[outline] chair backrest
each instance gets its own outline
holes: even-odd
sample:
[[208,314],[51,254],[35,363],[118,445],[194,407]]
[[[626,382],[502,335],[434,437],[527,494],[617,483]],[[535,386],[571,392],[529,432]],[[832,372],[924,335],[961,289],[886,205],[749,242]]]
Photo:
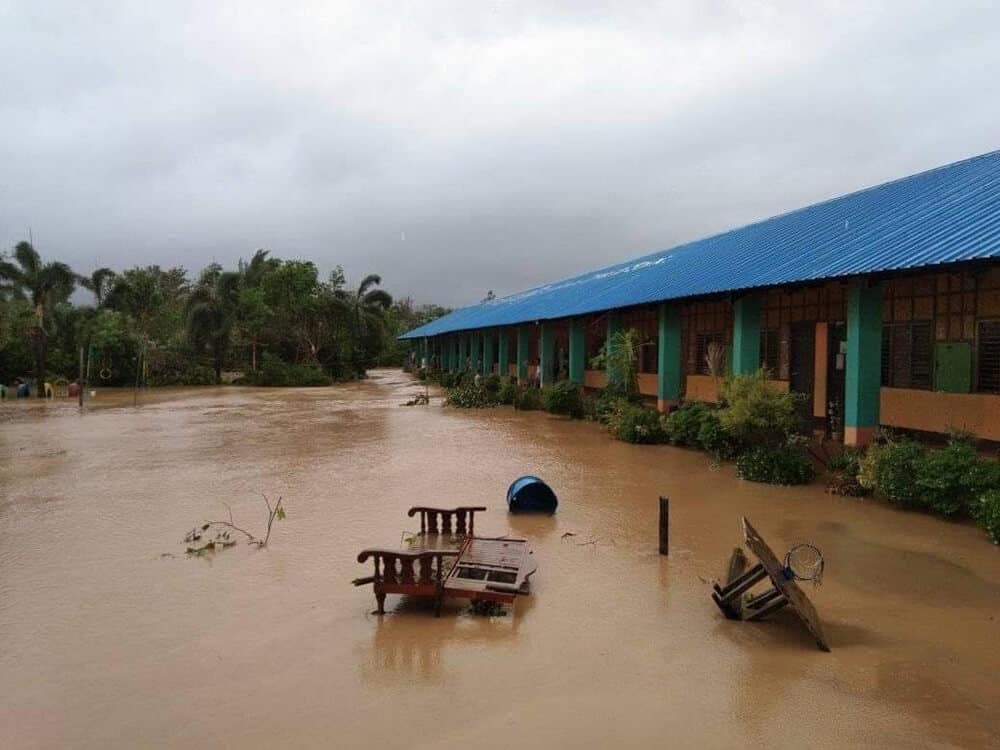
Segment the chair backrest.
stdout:
[[419,513],[421,526],[420,534],[436,534],[440,533],[470,536],[474,535],[474,525],[475,513],[487,510],[482,506],[465,506],[449,509],[445,509],[421,506],[414,506],[409,509],[407,515],[411,517]]

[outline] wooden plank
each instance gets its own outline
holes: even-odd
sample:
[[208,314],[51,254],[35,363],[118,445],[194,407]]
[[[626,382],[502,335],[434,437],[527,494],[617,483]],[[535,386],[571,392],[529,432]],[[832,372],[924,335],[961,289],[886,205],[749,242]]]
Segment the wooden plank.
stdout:
[[831,650],[817,613],[811,602],[794,580],[786,577],[783,566],[768,545],[744,516],[742,522],[746,546],[757,558],[764,567],[775,586],[782,593],[814,638],[819,648],[827,652]]

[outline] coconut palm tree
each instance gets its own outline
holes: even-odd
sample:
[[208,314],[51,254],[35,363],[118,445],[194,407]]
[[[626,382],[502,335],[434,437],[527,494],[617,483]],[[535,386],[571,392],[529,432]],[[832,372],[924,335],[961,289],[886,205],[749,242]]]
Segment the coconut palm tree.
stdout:
[[110,268],[102,267],[94,271],[90,277],[82,276],[78,278],[79,284],[94,294],[98,308],[103,307],[117,279],[117,274]]
[[0,280],[13,295],[30,301],[34,308],[34,322],[28,333],[31,340],[34,363],[34,375],[36,392],[39,397],[45,397],[44,382],[47,360],[48,334],[46,327],[50,322],[50,313],[55,305],[68,299],[75,288],[77,277],[66,263],[56,262],[43,263],[39,254],[30,243],[22,241],[16,245],[13,255],[14,263],[0,258]]
[[215,263],[204,270],[198,283],[191,292],[186,302],[185,311],[188,339],[200,350],[208,349],[211,355],[217,383],[221,382],[221,375],[236,319],[239,302],[240,274],[236,272],[225,272]]
[[377,349],[378,340],[384,332],[385,315],[394,301],[389,293],[381,289],[375,288],[381,284],[381,277],[377,274],[368,274],[361,282],[355,291],[338,289],[336,294],[347,310],[352,332],[353,365],[356,375],[360,377],[370,363],[372,351]]

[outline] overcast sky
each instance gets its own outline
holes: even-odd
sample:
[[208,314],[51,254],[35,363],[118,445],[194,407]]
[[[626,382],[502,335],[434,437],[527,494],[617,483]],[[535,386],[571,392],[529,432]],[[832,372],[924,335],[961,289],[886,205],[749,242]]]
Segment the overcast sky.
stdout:
[[262,246],[281,257],[314,258],[325,272],[339,262],[351,278],[378,271],[391,293],[454,306],[476,302],[491,288],[500,295],[677,244],[865,186],[1000,147],[1000,4],[993,2],[669,2],[662,5],[584,2],[359,2],[132,2],[0,0],[0,247],[8,249],[31,230],[42,255],[67,261],[78,271],[153,263],[198,269],[212,259],[230,265]]

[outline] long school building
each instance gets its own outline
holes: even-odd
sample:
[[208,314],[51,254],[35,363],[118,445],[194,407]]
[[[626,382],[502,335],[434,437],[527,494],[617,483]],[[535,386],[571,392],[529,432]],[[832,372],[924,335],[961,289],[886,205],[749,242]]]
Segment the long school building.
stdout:
[[866,444],[878,425],[940,433],[960,430],[1000,442],[1000,155],[997,151],[887,183],[631,261],[455,311],[404,335],[430,367],[505,374],[544,386],[564,378],[593,389],[607,385],[607,373],[591,367],[612,331],[632,328],[640,333],[639,390],[664,410],[684,399],[716,401],[721,374],[754,372],[765,366],[778,387],[805,394],[814,417],[850,444]]

